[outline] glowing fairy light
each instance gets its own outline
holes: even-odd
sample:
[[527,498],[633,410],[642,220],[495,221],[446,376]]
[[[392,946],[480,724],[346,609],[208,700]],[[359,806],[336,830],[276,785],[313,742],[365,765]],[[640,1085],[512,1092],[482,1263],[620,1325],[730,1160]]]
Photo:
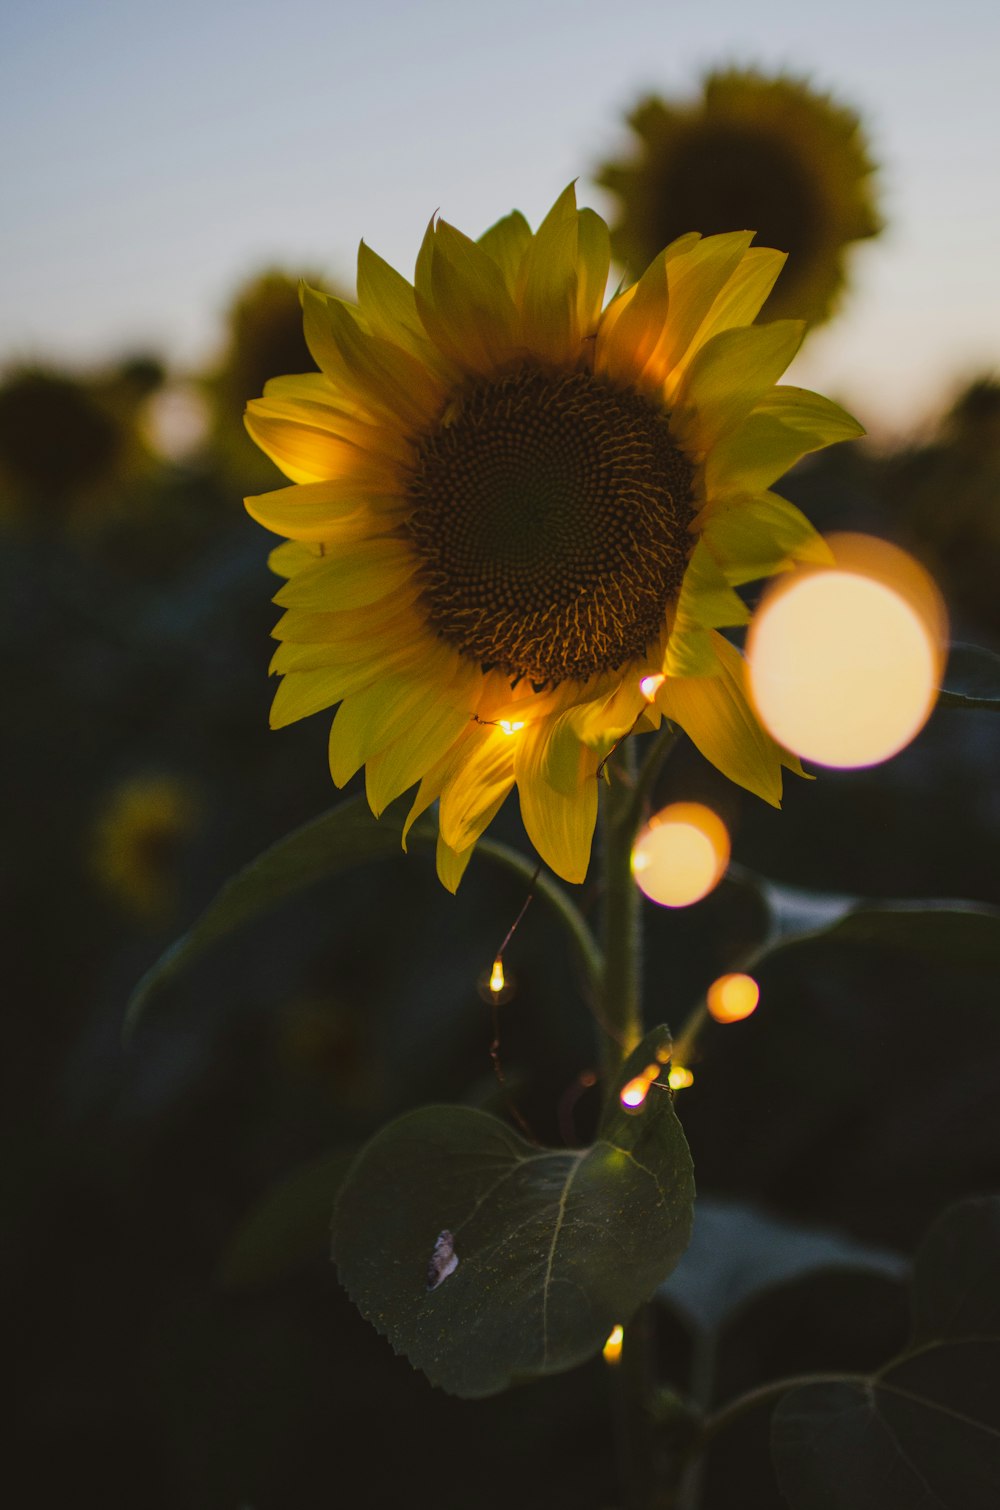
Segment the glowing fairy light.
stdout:
[[639,685],[642,694],[650,703],[654,700],[659,689],[666,681],[666,677],[661,674],[651,674],[642,678]]
[[507,736],[511,736],[525,727],[525,721],[513,721],[502,719],[498,721],[499,726]]
[[620,1360],[623,1344],[624,1330],[622,1325],[616,1324],[609,1335],[603,1349],[603,1357],[608,1365],[616,1365]]
[[626,1110],[638,1110],[644,1103],[648,1094],[650,1082],[644,1074],[634,1078],[627,1083],[620,1093],[620,1102]]
[[869,537],[850,535],[830,538],[835,567],[797,571],[764,598],[746,641],[751,692],[759,716],[777,741],[802,757],[836,769],[871,766],[892,757],[916,736],[931,712],[939,683],[947,634],[944,609],[937,588],[921,566],[900,549]]
[[687,1067],[675,1065],[668,1071],[668,1084],[673,1091],[689,1088],[693,1084],[694,1078],[692,1071]]
[[632,870],[635,881],[648,899],[660,905],[675,907],[688,906],[707,895],[723,875],[729,860],[730,846],[728,833],[722,820],[710,809],[699,803],[676,803],[667,807],[654,817],[638,836],[632,852]]
[[505,988],[505,978],[502,960],[500,958],[496,958],[493,963],[489,981],[489,990],[495,996],[501,995]]
[[712,983],[707,992],[707,1006],[710,1014],[718,1023],[730,1023],[740,1021],[751,1015],[758,1005],[760,993],[758,984],[751,976],[740,973],[732,973],[720,977]]

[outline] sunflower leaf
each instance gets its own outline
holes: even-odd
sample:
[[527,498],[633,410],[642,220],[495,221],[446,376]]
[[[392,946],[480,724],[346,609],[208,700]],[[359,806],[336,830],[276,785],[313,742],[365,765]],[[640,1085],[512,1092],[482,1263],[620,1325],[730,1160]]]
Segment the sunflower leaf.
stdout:
[[938,699],[939,706],[1000,711],[1000,655],[979,646],[958,642],[951,646],[946,674]]
[[[430,1107],[408,1114],[383,1129],[362,1151],[341,1189],[334,1220],[333,1252],[341,1280],[362,1314],[435,1385],[467,1398],[493,1395],[519,1379],[566,1370],[597,1352],[616,1323],[624,1323],[675,1266],[689,1239],[694,1191],[690,1156],[667,1089],[654,1086],[637,1114],[627,1114],[613,1095],[595,1143],[588,1149],[547,1149],[531,1144],[503,1122],[481,1111],[455,1106]],[[653,1031],[624,1066],[618,1089],[659,1058],[670,1039],[666,1028]]]
[[[370,861],[402,856],[401,837],[408,803],[400,798],[376,820],[363,796],[359,793],[282,837],[228,879],[191,927],[158,958],[134,988],[126,1008],[122,1034],[128,1041],[153,998],[172,980],[196,962],[214,943],[316,884]],[[565,929],[578,954],[587,979],[594,980],[600,968],[599,951],[588,924],[565,889],[552,876],[538,872],[534,863],[507,845],[484,839],[477,846],[476,855],[522,878]],[[439,826],[435,813],[420,817],[408,831],[408,848],[434,852]]]
[[913,1289],[913,1335],[909,1348],[874,1374],[798,1387],[784,1396],[773,1415],[771,1446],[780,1489],[793,1510],[993,1510],[1000,1481],[1000,1291],[994,1281],[1000,1261],[1000,1196],[964,1201],[946,1211],[931,1228],[917,1253]]
[[819,892],[774,882],[732,866],[731,879],[755,892],[766,910],[767,930],[764,940],[754,952],[751,963],[755,967],[788,948],[832,940],[869,944],[907,951],[933,959],[976,966],[1000,965],[1000,908],[988,904],[957,899],[867,899],[846,894]]
[[[375,820],[362,796],[350,798],[284,836],[228,879],[191,928],[174,942],[144,975],[129,998],[123,1030],[127,1038],[134,1030],[152,997],[180,972],[194,963],[210,946],[238,928],[317,883],[370,860],[399,855],[405,804]],[[412,827],[408,842],[414,846],[431,847],[435,843],[437,824],[432,818],[423,818]]]

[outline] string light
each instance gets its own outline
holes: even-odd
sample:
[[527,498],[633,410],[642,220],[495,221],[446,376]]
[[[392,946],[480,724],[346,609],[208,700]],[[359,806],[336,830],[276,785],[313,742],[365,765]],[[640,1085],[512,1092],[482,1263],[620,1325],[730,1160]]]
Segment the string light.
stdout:
[[505,988],[505,978],[502,960],[498,957],[494,960],[489,981],[489,990],[495,996],[501,995]]
[[635,1111],[639,1109],[646,1100],[651,1082],[642,1074],[629,1081],[620,1092],[620,1103],[626,1110]]
[[693,1084],[694,1078],[692,1071],[686,1067],[675,1065],[668,1071],[668,1083],[671,1089],[675,1091],[688,1088]]
[[513,721],[502,719],[497,723],[506,736],[511,736],[525,727],[525,721]]
[[688,906],[706,896],[720,880],[728,864],[730,849],[729,835],[723,822],[712,810],[699,803],[675,803],[664,809],[649,822],[637,838],[632,853],[632,870],[635,881],[646,897],[657,904],[672,907]]
[[924,569],[906,553],[881,540],[853,534],[830,537],[835,567],[800,569],[765,595],[747,639],[747,663],[752,697],[759,716],[778,742],[802,757],[830,767],[846,769],[875,765],[895,755],[916,736],[931,712],[940,678],[947,635],[946,615],[939,591]]
[[651,674],[642,678],[639,685],[642,694],[650,703],[654,700],[658,691],[667,679],[663,674]]
[[624,1330],[622,1325],[616,1324],[609,1335],[603,1349],[603,1356],[607,1364],[614,1366],[619,1363],[623,1346]]
[[730,1023],[742,1020],[751,1015],[758,1005],[760,994],[758,983],[750,976],[739,972],[720,976],[708,989],[706,1000],[709,1013],[719,1023]]

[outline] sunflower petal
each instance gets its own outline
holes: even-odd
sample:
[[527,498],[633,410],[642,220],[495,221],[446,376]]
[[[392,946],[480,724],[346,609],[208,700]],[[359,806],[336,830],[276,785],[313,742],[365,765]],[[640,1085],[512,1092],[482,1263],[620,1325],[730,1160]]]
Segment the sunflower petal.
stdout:
[[517,312],[500,268],[484,248],[442,220],[430,225],[417,261],[415,297],[422,324],[437,347],[462,370],[487,373],[508,360],[516,344],[519,324]]
[[597,814],[598,786],[596,778],[598,756],[580,745],[578,759],[578,777],[575,789],[571,794],[556,790],[544,777],[542,769],[546,751],[546,742],[530,724],[517,742],[514,759],[522,820],[530,840],[544,861],[566,881],[580,883],[586,878]]
[[355,466],[359,454],[356,445],[324,428],[304,422],[302,417],[287,418],[269,411],[266,401],[254,400],[249,403],[244,418],[244,424],[251,438],[293,483],[310,483],[348,472]]
[[532,238],[530,227],[522,213],[516,210],[498,221],[478,238],[479,244],[496,263],[499,267],[508,291],[512,298],[516,297],[523,256]]
[[394,528],[406,508],[399,496],[376,496],[355,477],[341,477],[272,491],[244,499],[248,514],[267,529],[295,540],[330,543],[385,534]]
[[794,387],[778,386],[771,393],[763,395],[741,425],[719,442],[706,457],[705,478],[708,496],[720,496],[735,492],[757,492],[766,488],[781,476],[804,455],[834,443],[864,435],[863,427],[835,403],[817,394]]
[[[787,259],[787,253],[764,247],[750,247],[716,298],[691,341],[688,351],[691,356],[715,335],[726,329],[751,324],[759,313],[772,289]],[[687,358],[681,358],[682,368]]]
[[325,556],[290,579],[273,599],[279,606],[318,610],[342,611],[372,603],[388,595],[411,579],[415,568],[414,558],[408,547],[400,541],[380,537],[337,546],[336,554]]
[[441,796],[440,825],[443,838],[451,848],[461,851],[480,836],[493,814],[509,793],[514,783],[512,737],[497,729],[477,725],[464,744],[461,760],[446,778]]
[[734,495],[703,513],[703,539],[731,585],[736,586],[788,570],[798,563],[833,564],[830,548],[801,511],[785,499],[770,491],[754,495]]
[[405,349],[366,329],[359,311],[339,299],[305,288],[303,310],[306,342],[315,361],[331,379],[348,387],[377,415],[382,415],[415,429],[428,422],[440,406],[442,391],[424,364]]
[[470,720],[468,711],[447,703],[433,702],[412,720],[405,732],[386,748],[368,759],[365,770],[367,798],[373,813],[377,818],[391,802],[421,779],[452,747]]
[[439,835],[436,852],[436,866],[438,878],[448,891],[455,895],[474,851],[474,845],[459,853],[451,849]]
[[582,334],[577,315],[580,282],[578,259],[579,237],[575,184],[570,184],[559,197],[541,224],[525,254],[522,270],[523,286],[521,301],[525,342],[538,357],[554,362],[573,362],[579,357]]
[[753,231],[736,231],[703,237],[684,246],[675,241],[667,250],[667,270],[670,304],[670,323],[657,353],[657,361],[664,375],[668,374],[691,347],[695,337],[716,299],[729,281],[749,248],[753,235]]
[[289,540],[270,550],[267,560],[268,568],[276,575],[287,579],[321,559],[321,553],[314,544],[298,541]]
[[790,320],[723,331],[712,338],[694,357],[678,390],[671,426],[679,441],[688,449],[705,453],[741,423],[781,375],[800,346],[806,328],[803,322]]
[[662,253],[649,267],[638,282],[627,305],[613,324],[603,324],[598,333],[594,359],[594,371],[620,384],[634,384],[652,358],[667,326],[669,297],[666,253]]
[[610,265],[610,238],[607,225],[601,217],[587,207],[578,212],[577,226],[578,236],[578,259],[577,322],[581,336],[585,339],[596,330],[606,294]]
[[656,694],[656,705],[667,718],[681,726],[701,753],[727,777],[776,807],[780,805],[782,786],[781,770],[782,760],[777,746],[760,726],[747,699],[744,663],[738,651],[719,635],[714,635],[720,670],[716,676],[699,678],[669,677]]
[[403,276],[362,241],[359,246],[357,265],[357,288],[359,305],[371,330],[424,359],[430,347],[417,310],[414,288]]
[[707,632],[716,628],[742,625],[748,622],[750,616],[747,607],[733,590],[705,542],[702,538],[697,544],[687,568],[678,601],[663,668],[668,677],[705,677],[715,675],[719,668],[716,644],[718,637]]

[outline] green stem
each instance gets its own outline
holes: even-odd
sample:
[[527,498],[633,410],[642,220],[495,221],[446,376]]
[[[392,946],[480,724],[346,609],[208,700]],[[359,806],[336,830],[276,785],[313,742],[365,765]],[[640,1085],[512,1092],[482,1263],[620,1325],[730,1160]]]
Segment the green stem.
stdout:
[[866,1385],[870,1383],[869,1375],[829,1372],[791,1376],[766,1383],[738,1397],[705,1419],[690,1450],[692,1455],[700,1453],[711,1440],[749,1412],[762,1406],[776,1401],[793,1389],[814,1385],[835,1384],[847,1384]]
[[[631,874],[631,851],[635,829],[635,742],[626,740],[608,764],[610,782],[601,792],[601,845],[603,868],[603,976],[600,996],[602,1085],[605,1097],[611,1094],[622,1063],[641,1040],[643,1033],[642,1000],[641,898]],[[610,1376],[623,1510],[639,1510],[649,1502],[653,1479],[653,1439],[650,1409],[654,1380],[652,1365],[651,1317],[644,1306],[626,1327],[622,1353]]]
[[642,999],[641,898],[631,873],[631,851],[634,837],[633,804],[635,785],[635,758],[632,740],[626,740],[609,764],[610,783],[602,792],[602,850],[604,893],[603,934],[603,976],[600,1003],[603,1028],[602,1079],[606,1095],[622,1063],[643,1038]]

